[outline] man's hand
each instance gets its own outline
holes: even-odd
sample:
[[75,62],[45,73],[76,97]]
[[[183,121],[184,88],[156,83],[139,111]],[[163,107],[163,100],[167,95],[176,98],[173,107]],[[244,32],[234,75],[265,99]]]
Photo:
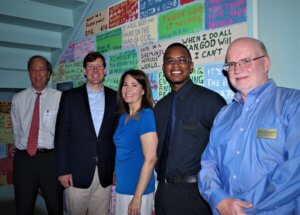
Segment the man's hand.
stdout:
[[13,143],[9,149],[9,152],[8,152],[11,157],[12,155],[12,158],[15,154],[17,150],[17,149]]
[[220,215],[246,215],[244,214],[242,209],[245,208],[251,208],[252,206],[252,204],[247,202],[242,201],[238,199],[231,198],[227,198],[227,199],[222,200],[216,207]]
[[66,188],[71,187],[69,186],[73,186],[73,184],[72,175],[70,174],[66,174],[68,175],[59,176],[58,179],[62,186]]

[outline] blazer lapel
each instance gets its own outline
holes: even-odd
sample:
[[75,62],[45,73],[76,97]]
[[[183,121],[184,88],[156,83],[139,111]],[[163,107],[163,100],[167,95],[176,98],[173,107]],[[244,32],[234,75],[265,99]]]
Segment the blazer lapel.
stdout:
[[98,139],[105,128],[105,125],[109,124],[108,119],[109,114],[112,114],[109,112],[110,108],[109,107],[111,103],[111,96],[109,95],[109,91],[105,89],[107,88],[104,85],[104,92],[105,102],[104,113],[102,123],[100,127],[100,129],[98,137]]

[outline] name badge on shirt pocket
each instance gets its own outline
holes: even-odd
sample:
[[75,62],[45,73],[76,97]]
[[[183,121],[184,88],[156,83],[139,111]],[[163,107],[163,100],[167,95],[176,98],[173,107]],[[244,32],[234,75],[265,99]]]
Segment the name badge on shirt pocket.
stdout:
[[50,110],[46,110],[44,113],[43,119],[43,123],[45,124],[49,124],[51,120],[52,114]]
[[277,139],[277,129],[263,129],[259,128],[257,131],[256,137],[258,138],[273,139]]

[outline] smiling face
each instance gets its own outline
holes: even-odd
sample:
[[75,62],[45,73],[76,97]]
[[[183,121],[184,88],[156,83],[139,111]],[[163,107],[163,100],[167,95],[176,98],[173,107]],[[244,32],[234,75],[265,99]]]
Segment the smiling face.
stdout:
[[[190,78],[190,73],[192,72],[193,68],[193,63],[186,49],[182,47],[178,46],[174,46],[170,48],[169,48],[165,54],[163,68],[164,74],[166,78],[170,84],[173,90],[176,91],[180,89]],[[184,60],[181,59],[186,59]]]
[[102,86],[102,83],[106,73],[106,68],[104,68],[102,59],[100,58],[98,58],[92,62],[87,62],[86,66],[83,71],[87,79],[87,85],[92,88],[98,88]]
[[29,75],[32,85],[32,87],[36,90],[40,92],[41,91],[46,87],[50,77],[50,71],[47,70],[47,64],[44,59],[39,58],[35,58],[32,62],[29,69]]
[[250,63],[244,66],[240,66],[238,63],[233,70],[229,70],[228,73],[230,82],[235,89],[240,92],[244,101],[250,91],[268,81],[268,73],[270,66],[270,62],[269,58],[266,53],[262,50],[257,41],[250,38],[243,38],[235,41],[230,45],[227,51],[226,60],[228,62],[237,62],[241,59],[248,58],[253,59],[262,56],[266,55],[266,56],[250,62]]
[[138,110],[141,105],[142,101],[142,98],[145,92],[140,83],[130,75],[127,75],[124,80],[122,88],[122,96],[124,100],[129,106],[133,106],[137,108]]

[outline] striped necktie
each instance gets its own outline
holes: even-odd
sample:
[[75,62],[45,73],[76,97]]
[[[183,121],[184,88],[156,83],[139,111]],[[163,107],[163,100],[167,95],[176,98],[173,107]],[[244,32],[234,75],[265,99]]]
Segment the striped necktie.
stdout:
[[34,107],[32,119],[31,125],[28,138],[27,148],[27,152],[30,156],[34,156],[36,154],[38,142],[39,126],[39,111],[40,97],[41,93],[37,93],[37,95]]

